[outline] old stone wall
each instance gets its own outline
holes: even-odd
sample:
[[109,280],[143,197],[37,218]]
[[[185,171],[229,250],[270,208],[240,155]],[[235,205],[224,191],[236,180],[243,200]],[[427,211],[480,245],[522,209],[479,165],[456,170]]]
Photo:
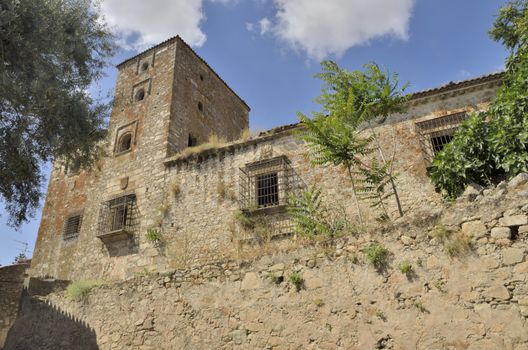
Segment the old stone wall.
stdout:
[[[180,38],[174,38],[119,65],[119,75],[116,83],[115,98],[106,142],[102,144],[103,156],[92,168],[74,172],[68,171],[60,161],[54,162],[34,254],[31,275],[68,279],[104,278],[113,279],[123,278],[137,270],[156,264],[157,258],[150,253],[144,237],[146,230],[159,224],[159,211],[164,202],[168,186],[164,162],[168,153],[180,150],[183,144],[172,144],[171,123],[182,120],[190,126],[200,118],[195,112],[198,99],[187,95],[191,91],[201,91],[207,97],[204,112],[207,117],[201,121],[220,130],[219,135],[229,139],[236,138],[247,125],[248,108],[206,64]],[[124,239],[106,243],[97,237],[101,233],[102,207],[111,200],[127,194],[134,194],[136,198],[134,227],[129,230],[130,235]],[[65,239],[63,235],[67,218],[75,214],[82,214],[81,230],[76,237]],[[122,135],[131,134],[131,144],[129,149],[120,152],[119,145]],[[205,86],[192,90],[189,85],[191,81],[199,81]]]
[[198,144],[206,143],[212,135],[227,141],[232,141],[239,138],[243,130],[249,128],[249,108],[208,65],[205,61],[199,58],[189,46],[183,42],[178,42],[176,55],[171,112],[170,130],[168,139],[169,143],[168,155],[173,155],[187,147],[190,136]]
[[[286,251],[277,249],[251,261],[239,262],[226,260],[197,267],[158,274],[146,272],[127,281],[110,283],[94,288],[83,302],[69,300],[60,292],[51,293],[44,300],[53,308],[82,321],[88,329],[93,329],[98,349],[130,348],[145,349],[468,349],[528,350],[528,260],[528,175],[522,174],[511,181],[486,190],[476,189],[447,207],[424,207],[395,222],[329,242],[310,243],[302,242]],[[49,323],[39,323],[30,328],[20,328],[8,338],[6,349],[31,348],[32,339],[38,340],[54,326]],[[376,267],[369,261],[368,248],[375,243],[381,244],[389,252]],[[20,317],[30,319],[41,311],[27,307]],[[70,348],[74,339],[65,337],[62,348]]]
[[8,332],[13,325],[18,314],[21,297],[24,285],[24,280],[26,275],[26,271],[29,267],[29,263],[22,263],[9,266],[0,267],[0,350],[3,346]]
[[[83,171],[77,175],[66,174],[60,164],[55,164],[48,191],[31,271],[33,277],[49,276],[68,280],[99,279],[117,280],[130,277],[145,270],[162,271],[225,259],[241,259],[254,253],[254,246],[246,243],[254,233],[243,232],[232,216],[240,206],[242,175],[240,168],[253,161],[280,156],[286,156],[293,170],[306,186],[316,184],[322,187],[326,206],[344,213],[352,221],[357,221],[358,215],[352,190],[348,176],[343,169],[332,167],[323,168],[313,166],[308,158],[306,145],[294,134],[292,127],[280,128],[250,140],[238,140],[216,149],[205,151],[183,158],[178,155],[166,158],[169,125],[180,115],[172,113],[172,96],[191,75],[200,75],[199,71],[189,73],[171,88],[172,78],[164,73],[176,64],[174,56],[179,49],[173,44],[157,51],[152,65],[152,90],[145,100],[120,109],[114,106],[110,131],[111,140],[117,140],[121,125],[130,125],[137,118],[137,132],[132,150],[123,154],[113,154],[114,142],[107,144],[107,155],[92,171]],[[395,170],[399,175],[396,180],[404,211],[411,212],[417,208],[438,204],[441,200],[434,190],[427,176],[423,150],[416,128],[416,122],[460,112],[485,109],[497,86],[497,81],[491,81],[483,85],[465,86],[436,94],[413,99],[406,114],[393,116],[381,124],[373,124],[386,158],[394,158]],[[135,193],[137,201],[137,224],[128,239],[110,243],[99,240],[102,203],[121,195]],[[122,66],[116,90],[118,96],[123,96],[144,78],[136,71],[142,58]],[[80,235],[72,240],[65,240],[62,235],[65,219],[71,212],[84,212]],[[366,222],[372,224],[380,213],[373,210],[366,201],[360,201],[362,213]],[[159,230],[163,240],[158,244],[148,240],[146,234],[149,229]],[[275,215],[263,215],[264,220],[273,224],[283,222],[284,211]],[[388,208],[392,219],[397,217],[395,202],[390,199]],[[194,109],[195,99],[187,104]],[[220,79],[209,75],[209,79]]]

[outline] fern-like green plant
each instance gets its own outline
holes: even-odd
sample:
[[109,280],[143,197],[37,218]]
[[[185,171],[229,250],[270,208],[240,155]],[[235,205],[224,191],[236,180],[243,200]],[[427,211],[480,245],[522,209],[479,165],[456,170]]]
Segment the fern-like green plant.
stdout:
[[358,192],[361,198],[371,201],[371,207],[381,210],[380,219],[384,219],[389,217],[386,207],[385,202],[388,198],[394,195],[394,191],[391,187],[388,191],[386,186],[390,186],[391,180],[395,177],[392,173],[392,161],[388,161],[384,163],[380,162],[377,157],[373,157],[368,166],[359,167],[360,178],[358,188]]
[[293,223],[295,233],[301,236],[328,235],[331,233],[331,229],[326,221],[326,208],[323,207],[321,201],[321,189],[314,186],[311,186],[298,197],[291,196],[289,199],[288,213]]
[[[335,116],[326,116],[321,113],[317,113],[312,120],[302,114],[298,114],[302,127],[301,138],[307,143],[311,160],[314,165],[325,166],[331,165],[344,167],[347,170],[354,194],[356,194],[356,180],[354,176],[354,169],[361,164],[360,157],[365,156],[371,152],[370,144],[371,138],[360,136],[357,125],[352,125]],[[356,205],[360,221],[362,221],[361,211],[356,197]]]
[[300,236],[308,237],[319,236],[326,236],[330,238],[334,237],[350,229],[350,223],[344,214],[340,215],[336,215],[323,205],[321,198],[322,190],[313,184],[306,190],[302,192],[300,196],[290,196],[288,208],[288,213],[293,224],[294,228],[294,232]]
[[[403,93],[407,85],[400,88],[397,75],[388,73],[373,63],[365,65],[365,71],[354,71],[350,72],[341,68],[333,61],[322,61],[322,72],[315,76],[323,80],[323,87],[321,93],[316,100],[322,107],[322,112],[314,113],[313,118],[309,118],[302,114],[298,114],[302,127],[302,139],[307,143],[312,161],[315,165],[326,166],[331,165],[344,167],[348,173],[355,196],[356,204],[360,222],[362,222],[361,210],[357,198],[357,180],[354,174],[364,166],[362,159],[372,158],[374,150],[378,151],[382,164],[377,170],[385,170],[401,216],[403,213],[397,192],[394,178],[391,174],[391,161],[386,160],[380,145],[378,138],[371,125],[371,120],[379,116],[386,118],[389,114],[404,111],[406,98]],[[359,126],[369,125],[371,133],[368,137]],[[371,142],[375,141],[376,145],[372,147]]]

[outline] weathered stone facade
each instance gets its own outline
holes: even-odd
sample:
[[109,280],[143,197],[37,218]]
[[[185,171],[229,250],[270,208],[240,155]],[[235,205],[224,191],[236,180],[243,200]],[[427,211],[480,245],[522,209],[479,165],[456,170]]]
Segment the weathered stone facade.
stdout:
[[0,267],[0,349],[2,348],[8,333],[8,332],[15,322],[18,314],[20,301],[22,294],[24,284],[24,280],[26,276],[26,271],[29,267],[29,263],[21,263],[9,266]]
[[[329,244],[302,244],[261,257],[252,262],[227,261],[163,273],[144,273],[126,281],[114,282],[93,289],[83,302],[69,300],[60,290],[44,296],[27,296],[22,311],[8,337],[5,349],[56,349],[59,343],[63,349],[275,349],[409,349],[528,350],[528,224],[528,174],[522,174],[511,182],[464,197],[448,207],[424,207],[394,222],[357,235],[340,238]],[[377,270],[368,261],[365,248],[374,242],[382,243],[390,252],[384,269]],[[57,320],[51,313],[65,315],[58,323],[76,321],[71,327],[56,327],[55,323],[37,321],[41,318]],[[466,244],[470,249],[455,257],[449,257],[452,242]],[[296,272],[303,281],[298,292],[290,277]],[[407,272],[400,267],[404,261],[413,267]],[[493,233],[499,228],[507,233],[498,237]],[[79,336],[86,340],[85,347],[79,347]]]
[[[113,111],[110,122],[106,156],[90,171],[84,170],[77,174],[68,173],[58,161],[54,163],[30,273],[34,277],[50,276],[55,278],[73,280],[97,279],[114,280],[124,279],[144,270],[162,271],[220,260],[238,258],[253,247],[247,244],[249,237],[233,222],[233,213],[239,208],[245,176],[240,169],[259,160],[285,157],[289,169],[305,185],[316,183],[323,187],[327,204],[343,209],[351,218],[357,217],[352,191],[345,173],[339,168],[318,168],[311,165],[306,155],[306,146],[294,135],[295,125],[278,128],[251,139],[238,139],[248,124],[248,107],[180,38],[174,38],[120,64]],[[419,122],[486,108],[500,82],[500,73],[413,94],[405,115],[394,115],[374,128],[385,154],[395,157],[398,189],[406,212],[440,201],[426,175],[425,147],[417,128]],[[190,144],[203,143],[212,133],[232,142],[216,148],[189,155],[180,154]],[[262,214],[274,222],[285,222],[284,212],[262,210]],[[80,231],[72,238],[65,239],[64,233],[69,223],[80,223]],[[155,244],[146,238],[148,229],[158,230],[163,239],[162,244]],[[122,227],[111,222],[117,215],[134,216]],[[378,215],[363,201],[363,215],[371,219]],[[281,179],[273,179],[282,190],[284,184]],[[389,210],[393,215],[397,209],[391,204]],[[119,208],[122,199],[128,204]],[[256,189],[249,190],[252,197]]]

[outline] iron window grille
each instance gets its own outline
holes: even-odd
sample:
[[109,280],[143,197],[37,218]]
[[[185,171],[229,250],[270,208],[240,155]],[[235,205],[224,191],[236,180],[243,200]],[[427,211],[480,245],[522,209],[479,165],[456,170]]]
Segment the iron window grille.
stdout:
[[458,113],[416,123],[416,128],[425,159],[428,165],[431,163],[435,155],[443,149],[452,139],[455,132],[461,123],[468,118],[468,114],[466,112]]
[[137,211],[136,198],[135,194],[124,195],[106,202],[102,203],[100,216],[99,229],[99,235],[117,232],[133,232],[135,227],[137,224]]
[[63,239],[66,240],[74,238],[78,236],[79,235],[82,222],[82,214],[78,214],[70,216],[65,220],[64,224],[63,233]]
[[251,163],[240,169],[240,205],[242,209],[249,210],[287,206],[289,195],[298,195],[304,186],[302,179],[294,171],[289,160],[286,156],[279,156],[270,159],[266,159]]

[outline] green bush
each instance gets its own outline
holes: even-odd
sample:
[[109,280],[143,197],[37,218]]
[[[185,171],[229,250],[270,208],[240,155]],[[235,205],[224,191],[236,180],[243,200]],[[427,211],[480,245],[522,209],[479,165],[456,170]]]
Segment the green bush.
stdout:
[[410,276],[414,273],[414,269],[410,262],[406,261],[402,261],[398,266],[399,271],[407,276]]
[[367,261],[372,265],[379,271],[384,270],[387,266],[390,252],[383,245],[379,243],[372,243],[362,250],[366,257]]
[[288,206],[288,212],[293,224],[294,231],[297,235],[305,237],[324,236],[332,238],[348,232],[352,231],[351,225],[344,213],[340,213],[338,209],[331,211],[322,204],[321,198],[322,190],[313,184],[299,196],[290,196]]
[[487,112],[474,114],[462,124],[450,143],[435,156],[430,171],[431,181],[449,198],[453,198],[461,194],[469,183],[475,183],[486,186],[505,178],[511,178],[519,173],[528,171],[528,23],[527,1],[511,1],[501,9],[490,34],[493,39],[504,44],[511,51],[506,63],[506,70],[501,87],[498,91]]
[[146,235],[145,235],[147,240],[151,242],[156,244],[160,244],[162,240],[162,235],[160,230],[153,228],[147,230]]
[[304,279],[301,273],[299,272],[293,272],[289,275],[289,279],[291,283],[295,286],[297,292],[301,290],[304,286]]
[[92,288],[102,285],[104,283],[101,281],[74,281],[69,284],[66,290],[66,297],[72,300],[77,301],[85,301],[90,292]]

